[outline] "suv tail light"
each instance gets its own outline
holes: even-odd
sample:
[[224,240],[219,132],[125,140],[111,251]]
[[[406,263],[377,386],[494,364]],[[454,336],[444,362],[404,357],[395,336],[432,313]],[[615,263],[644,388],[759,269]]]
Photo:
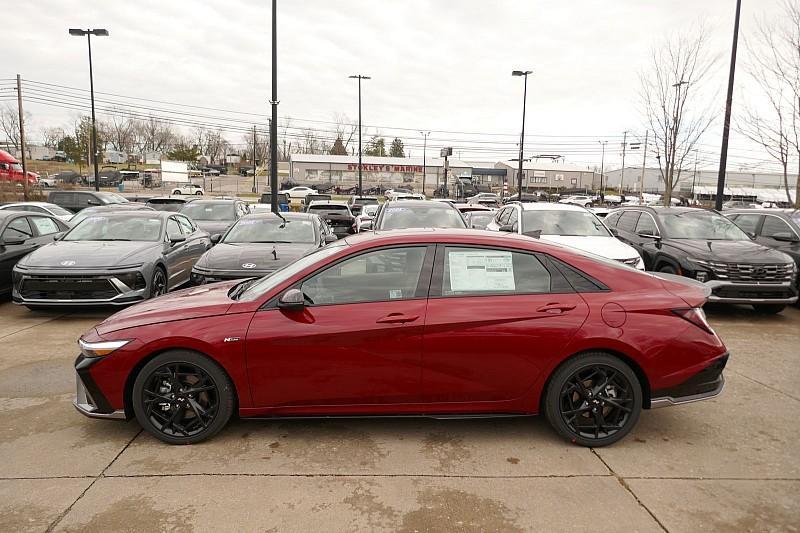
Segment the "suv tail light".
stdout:
[[672,312],[687,321],[715,336],[715,333],[707,321],[706,316],[702,308],[682,308],[678,309],[673,309]]

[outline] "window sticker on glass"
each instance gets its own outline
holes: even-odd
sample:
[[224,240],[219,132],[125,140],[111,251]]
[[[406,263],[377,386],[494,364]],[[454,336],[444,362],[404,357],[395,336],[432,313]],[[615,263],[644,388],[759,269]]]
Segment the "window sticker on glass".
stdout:
[[515,291],[515,284],[512,257],[512,252],[480,250],[482,251],[452,251],[448,253],[450,283],[452,292],[471,291]]
[[389,291],[389,295],[390,299],[398,299],[403,297],[402,292],[402,290],[398,289],[392,289]]

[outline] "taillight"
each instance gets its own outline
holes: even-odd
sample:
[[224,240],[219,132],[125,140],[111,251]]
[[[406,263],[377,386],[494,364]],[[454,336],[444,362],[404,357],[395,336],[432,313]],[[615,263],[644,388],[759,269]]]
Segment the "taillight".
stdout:
[[678,316],[711,334],[715,336],[715,333],[708,322],[705,314],[702,308],[678,308],[671,311]]

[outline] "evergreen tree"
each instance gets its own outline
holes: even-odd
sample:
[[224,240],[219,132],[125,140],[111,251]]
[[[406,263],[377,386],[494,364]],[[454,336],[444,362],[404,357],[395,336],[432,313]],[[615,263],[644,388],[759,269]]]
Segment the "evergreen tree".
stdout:
[[363,150],[363,154],[369,156],[374,156],[383,157],[387,156],[385,145],[385,139],[381,137],[373,136],[369,142],[366,148]]
[[342,140],[341,136],[337,136],[336,140],[329,152],[330,155],[347,155],[347,151]]
[[399,138],[395,138],[392,142],[390,146],[389,155],[391,157],[405,157],[404,152],[404,147],[403,143]]

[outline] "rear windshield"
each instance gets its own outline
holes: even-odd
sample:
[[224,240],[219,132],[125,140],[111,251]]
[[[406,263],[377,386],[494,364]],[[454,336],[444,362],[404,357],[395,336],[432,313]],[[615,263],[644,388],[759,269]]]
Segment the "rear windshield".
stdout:
[[234,206],[232,203],[214,203],[192,202],[182,207],[181,212],[195,220],[206,221],[229,221],[235,219]]
[[522,229],[525,233],[539,231],[543,235],[586,236],[611,236],[604,224],[593,214],[587,211],[531,210],[522,212],[523,223]]
[[348,207],[343,205],[334,205],[322,204],[320,205],[313,205],[309,206],[308,210],[311,211],[339,212],[343,213],[348,211]]
[[86,218],[64,236],[63,241],[150,241],[154,242],[159,240],[161,233],[162,219],[154,217],[134,216],[129,217],[123,216],[110,216],[94,215]]
[[380,219],[381,220],[379,229],[383,230],[413,228],[465,228],[466,224],[457,210],[453,208],[449,208],[421,206],[410,207],[402,206],[389,206],[384,209]]

